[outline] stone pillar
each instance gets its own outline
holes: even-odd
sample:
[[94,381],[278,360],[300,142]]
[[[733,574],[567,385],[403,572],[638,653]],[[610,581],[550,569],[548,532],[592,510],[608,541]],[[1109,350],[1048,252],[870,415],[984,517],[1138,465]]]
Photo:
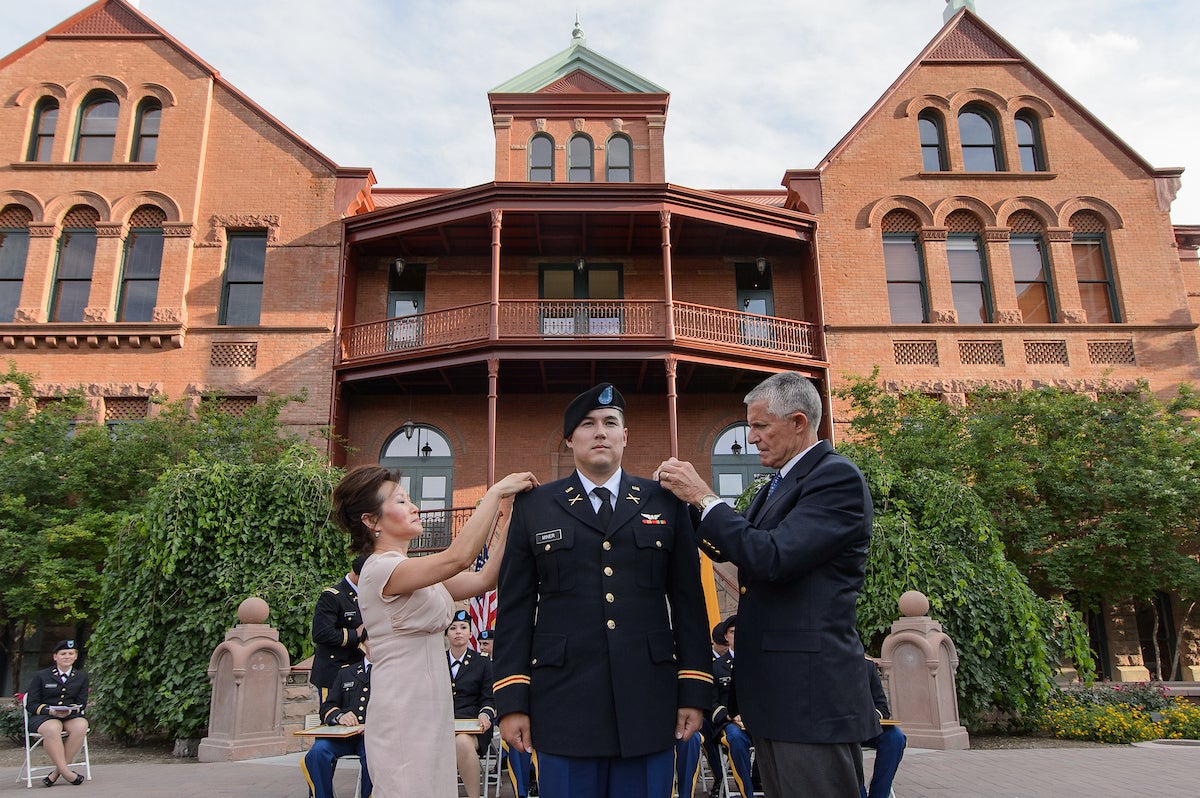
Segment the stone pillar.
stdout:
[[265,623],[270,608],[261,598],[251,597],[242,602],[238,610],[239,624],[226,633],[225,641],[217,646],[211,657],[208,673],[212,686],[209,733],[200,743],[197,755],[200,762],[232,761],[286,754],[287,746],[282,727],[282,707],[285,680],[290,670],[290,660],[285,647],[279,642],[277,630]]
[[928,318],[930,324],[956,324],[958,320],[953,298],[946,247],[948,232],[946,228],[925,227],[921,229],[919,235],[924,261],[928,302]]
[[930,602],[919,591],[908,591],[898,600],[902,617],[892,625],[891,632],[883,643],[879,663],[890,686],[892,716],[898,720],[912,747],[946,750],[969,749],[968,733],[959,720],[955,681],[958,659],[954,643],[942,630],[942,626],[927,615]]

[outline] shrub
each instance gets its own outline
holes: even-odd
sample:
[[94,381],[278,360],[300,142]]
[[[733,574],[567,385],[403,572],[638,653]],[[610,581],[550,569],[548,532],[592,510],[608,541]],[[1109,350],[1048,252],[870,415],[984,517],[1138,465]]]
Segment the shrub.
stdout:
[[24,733],[24,721],[22,716],[24,712],[21,701],[21,695],[16,695],[11,699],[0,703],[0,734],[10,740],[15,744],[21,744]]
[[1039,706],[1027,719],[1033,727],[1042,729],[1059,738],[1122,744],[1159,739],[1200,739],[1200,708],[1181,697],[1168,698],[1166,689],[1161,684],[1139,683],[1062,690]]

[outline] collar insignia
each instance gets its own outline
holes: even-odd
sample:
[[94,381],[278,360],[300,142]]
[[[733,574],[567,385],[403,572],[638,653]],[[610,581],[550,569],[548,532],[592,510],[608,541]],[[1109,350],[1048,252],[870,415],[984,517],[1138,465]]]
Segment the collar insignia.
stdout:
[[579,495],[576,495],[569,498],[569,506],[573,506],[577,503],[583,500],[583,497]]
[[640,498],[635,496],[631,493],[626,496],[626,500],[634,502],[636,504],[640,504]]

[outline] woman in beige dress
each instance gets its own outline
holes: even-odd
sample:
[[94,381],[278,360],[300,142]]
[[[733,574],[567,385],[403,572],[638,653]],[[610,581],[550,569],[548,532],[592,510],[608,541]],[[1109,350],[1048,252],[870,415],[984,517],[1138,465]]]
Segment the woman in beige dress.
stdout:
[[494,589],[505,540],[501,535],[482,571],[468,572],[512,496],[538,485],[532,472],[511,474],[492,486],[447,549],[423,557],[407,558],[408,543],[422,532],[418,509],[410,500],[394,472],[379,466],[361,466],[350,471],[333,491],[335,519],[350,535],[352,551],[371,555],[362,568],[358,588],[359,604],[372,651],[372,693],[365,733],[366,752],[374,785],[373,798],[454,798],[458,795],[450,681],[442,635],[452,619],[453,602]]

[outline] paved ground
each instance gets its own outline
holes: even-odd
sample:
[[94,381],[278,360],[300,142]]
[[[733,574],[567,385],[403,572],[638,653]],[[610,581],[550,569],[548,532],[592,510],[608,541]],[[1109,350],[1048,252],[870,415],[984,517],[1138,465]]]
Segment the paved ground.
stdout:
[[[1100,748],[1053,748],[957,751],[951,752],[911,749],[904,759],[894,788],[898,798],[1098,798],[1140,796],[1190,797],[1200,795],[1200,746],[1144,744],[1136,746],[1107,746]],[[228,796],[240,798],[307,798],[298,763],[299,753],[289,756],[232,763],[202,764],[189,760],[168,764],[108,764],[93,766],[93,778],[76,794],[70,785],[57,785],[54,795],[66,798],[77,794],[82,798],[209,798]],[[353,796],[356,767],[349,761],[342,766],[335,785],[340,796]],[[13,783],[18,768],[1,769],[0,794],[16,795],[25,785]],[[507,784],[501,793],[502,798],[513,798]]]

